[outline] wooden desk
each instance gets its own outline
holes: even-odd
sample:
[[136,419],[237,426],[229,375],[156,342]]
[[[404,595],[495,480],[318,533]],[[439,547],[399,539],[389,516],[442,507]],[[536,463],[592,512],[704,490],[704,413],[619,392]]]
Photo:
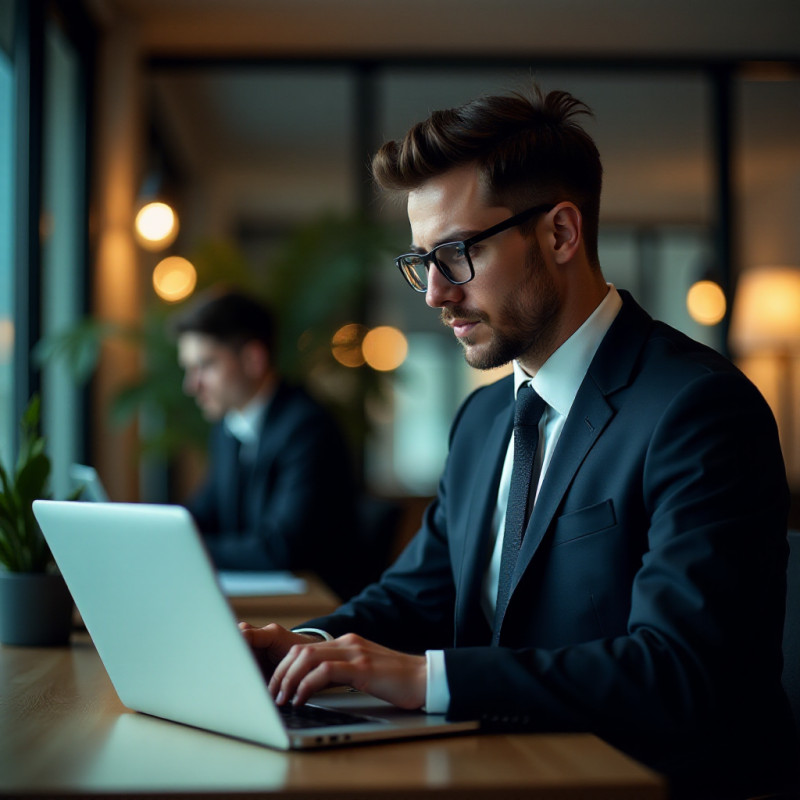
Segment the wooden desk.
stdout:
[[[606,798],[610,800],[665,798],[667,793],[656,776],[592,735],[472,735],[353,747],[306,753],[284,753],[127,711],[119,701],[87,633],[76,632],[69,648],[20,648],[0,645],[0,797],[163,797],[236,797],[302,800],[333,798],[340,800],[447,798],[454,800],[525,798]],[[253,618],[281,617],[288,625],[325,610],[325,590],[304,600],[246,601]],[[319,610],[306,613],[315,595],[320,601]]]

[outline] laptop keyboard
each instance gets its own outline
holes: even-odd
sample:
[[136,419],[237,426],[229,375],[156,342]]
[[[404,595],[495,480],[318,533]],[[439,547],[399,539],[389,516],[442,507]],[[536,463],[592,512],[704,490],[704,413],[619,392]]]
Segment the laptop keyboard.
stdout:
[[368,722],[375,722],[372,718],[352,713],[333,710],[316,706],[304,705],[295,707],[290,704],[286,704],[278,707],[285,726],[290,729],[300,729],[358,724]]

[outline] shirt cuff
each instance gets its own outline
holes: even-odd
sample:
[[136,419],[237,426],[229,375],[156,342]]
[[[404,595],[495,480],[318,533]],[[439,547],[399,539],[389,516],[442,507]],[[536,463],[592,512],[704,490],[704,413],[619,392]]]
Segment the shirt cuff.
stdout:
[[425,712],[443,714],[447,712],[450,704],[450,694],[445,665],[444,650],[429,650],[425,652],[427,671]]
[[293,628],[292,631],[294,633],[305,634],[315,634],[323,637],[324,641],[333,641],[334,637],[330,634],[320,629],[312,628]]

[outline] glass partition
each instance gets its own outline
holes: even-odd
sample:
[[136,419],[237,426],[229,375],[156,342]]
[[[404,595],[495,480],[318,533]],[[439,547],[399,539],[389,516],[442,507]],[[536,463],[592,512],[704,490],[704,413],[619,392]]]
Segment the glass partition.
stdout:
[[[42,211],[40,222],[42,286],[42,335],[65,331],[76,322],[83,313],[85,271],[83,257],[83,244],[85,239],[84,194],[83,128],[80,98],[80,64],[75,49],[58,27],[49,23],[45,30],[44,59]],[[52,490],[55,497],[65,497],[71,489],[68,473],[70,463],[79,459],[83,437],[80,392],[64,362],[46,363],[42,372],[42,428],[47,440],[52,463]]]
[[0,462],[10,464],[15,433],[14,404],[13,391],[15,319],[13,306],[14,288],[13,266],[15,262],[14,235],[14,221],[15,144],[14,128],[15,124],[14,83],[13,65],[4,50],[0,48]]
[[[768,266],[789,267],[800,272],[800,226],[798,222],[798,206],[800,202],[800,75],[775,64],[771,69],[745,73],[735,86],[736,127],[740,141],[735,167],[739,219],[737,243],[742,271]],[[800,342],[776,341],[773,345],[734,353],[742,367],[758,386],[772,407],[777,419],[790,486],[795,492],[800,490]],[[796,511],[791,523],[796,526],[800,523]],[[799,308],[794,310],[795,318],[800,315]]]

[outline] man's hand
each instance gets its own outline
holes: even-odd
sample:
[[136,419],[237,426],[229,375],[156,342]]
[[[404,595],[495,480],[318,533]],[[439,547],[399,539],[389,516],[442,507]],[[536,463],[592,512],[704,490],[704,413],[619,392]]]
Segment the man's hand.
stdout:
[[405,709],[419,709],[425,702],[427,671],[425,657],[409,655],[385,648],[354,634],[347,634],[332,641],[309,641],[310,637],[292,633],[276,625],[269,625],[261,629],[243,628],[244,634],[254,648],[269,647],[270,658],[281,658],[269,683],[269,690],[279,705],[290,701],[296,705],[304,704],[312,694],[332,685],[347,685],[383,699]]
[[293,645],[321,641],[320,636],[295,633],[274,622],[258,629],[246,622],[240,622],[238,626],[247,642],[251,647],[264,674],[268,679]]

